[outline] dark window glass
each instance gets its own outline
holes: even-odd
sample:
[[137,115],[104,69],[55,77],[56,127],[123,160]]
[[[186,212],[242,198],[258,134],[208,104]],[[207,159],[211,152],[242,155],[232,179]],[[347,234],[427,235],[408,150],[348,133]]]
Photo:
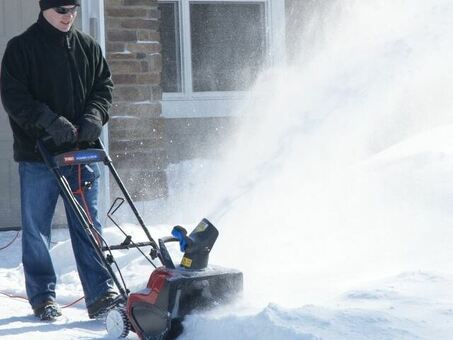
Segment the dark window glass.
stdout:
[[192,54],[192,72],[193,88],[194,92],[211,91],[236,91],[247,90],[255,80],[264,62],[266,50],[264,3],[256,3],[208,2],[198,3],[192,2],[190,6],[191,40]]
[[167,3],[159,3],[159,7],[161,15],[160,26],[161,49],[162,57],[162,74],[161,87],[164,92],[182,92],[181,73],[180,38],[179,25],[179,10],[177,2],[169,2]]

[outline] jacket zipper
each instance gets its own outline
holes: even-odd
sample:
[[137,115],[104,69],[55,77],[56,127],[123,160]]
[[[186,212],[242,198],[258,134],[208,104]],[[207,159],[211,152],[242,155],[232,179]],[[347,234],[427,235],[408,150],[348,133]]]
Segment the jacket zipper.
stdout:
[[71,50],[71,46],[70,42],[69,35],[65,35],[65,38],[67,51],[70,51]]
[[[71,88],[74,93],[74,84],[73,77],[74,75],[72,74],[73,68],[71,64],[72,63],[71,52],[72,49],[69,35],[67,33],[65,36],[66,54],[69,71],[68,76],[69,74]],[[70,120],[74,120],[76,115],[75,110],[75,106],[73,93],[72,92],[72,97],[71,95],[72,101],[71,105],[72,109],[71,116]]]

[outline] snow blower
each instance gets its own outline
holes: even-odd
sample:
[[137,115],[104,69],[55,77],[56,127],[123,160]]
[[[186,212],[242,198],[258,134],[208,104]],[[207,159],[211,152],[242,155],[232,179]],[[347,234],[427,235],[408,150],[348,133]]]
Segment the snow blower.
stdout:
[[[131,330],[142,339],[153,340],[173,339],[183,332],[182,323],[186,315],[230,301],[242,291],[243,283],[243,274],[238,270],[208,265],[209,255],[219,233],[215,226],[206,219],[202,220],[190,234],[181,226],[174,227],[170,236],[164,237],[155,242],[118,174],[101,141],[97,141],[95,147],[59,153],[51,152],[53,145],[48,139],[38,141],[37,146],[48,168],[54,173],[64,198],[69,204],[86,232],[93,247],[109,273],[119,292],[118,301],[105,315],[106,328],[110,336],[118,338],[125,338]],[[102,163],[106,165],[124,197],[117,197],[106,215],[126,238],[121,244],[109,245],[102,236],[94,227],[86,212],[76,199],[66,178],[61,174],[60,167],[91,163]],[[137,249],[154,268],[144,289],[136,292],[129,292],[120,269],[113,255],[113,250]],[[126,200],[147,238],[147,242],[135,242],[117,222],[112,216]],[[170,242],[178,242],[183,255],[179,265],[175,265],[166,246]],[[162,263],[159,267],[154,263],[157,259]],[[143,250],[144,246],[150,250],[148,255]]]

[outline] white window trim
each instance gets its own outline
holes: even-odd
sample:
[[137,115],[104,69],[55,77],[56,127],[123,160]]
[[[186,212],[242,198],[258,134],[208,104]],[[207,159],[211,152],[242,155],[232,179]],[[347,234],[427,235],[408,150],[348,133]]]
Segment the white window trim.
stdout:
[[82,31],[90,35],[96,39],[105,53],[105,36],[104,13],[104,0],[82,0],[81,8]]
[[186,57],[191,55],[190,22],[190,3],[199,2],[205,2],[264,3],[265,7],[266,40],[268,48],[268,58],[269,66],[273,66],[286,62],[284,34],[285,28],[285,6],[283,0],[166,0],[178,3],[180,14],[179,18],[180,40],[180,48],[182,59],[181,71],[182,93],[163,93],[162,100],[162,116],[168,118],[190,118],[231,116],[237,113],[236,107],[243,105],[247,92],[241,91],[211,92],[192,92],[192,70],[191,59]]
[[[81,21],[82,31],[90,35],[97,40],[105,56],[106,55],[105,48],[106,43],[105,36],[105,26],[104,22],[105,18],[104,13],[104,0],[82,0],[81,7]],[[99,216],[107,215],[106,214],[110,206],[110,184],[108,172],[105,167],[100,166],[101,175],[99,209]],[[101,138],[108,153],[109,148],[108,133],[108,125],[104,126]]]

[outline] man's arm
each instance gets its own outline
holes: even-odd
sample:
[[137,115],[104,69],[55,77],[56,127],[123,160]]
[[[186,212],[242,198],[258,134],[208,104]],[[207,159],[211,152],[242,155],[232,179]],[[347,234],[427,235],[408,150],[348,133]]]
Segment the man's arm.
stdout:
[[95,140],[100,137],[103,125],[106,124],[109,119],[109,114],[108,112],[112,102],[112,97],[113,83],[111,77],[111,73],[105,59],[103,58],[101,49],[99,45],[95,44],[96,64],[94,78],[94,84],[91,93],[89,94],[85,110],[79,122],[80,129],[79,132],[79,140],[90,142]]
[[112,102],[113,83],[111,77],[111,73],[107,63],[98,44],[95,44],[96,61],[96,65],[94,78],[95,78],[93,87],[91,93],[89,94],[84,114],[97,116],[102,122],[104,125],[109,119],[109,112]]
[[13,121],[23,129],[34,134],[42,128],[48,127],[58,116],[45,104],[34,99],[28,88],[28,62],[24,52],[17,41],[13,40],[8,44],[3,57],[0,75],[0,92],[4,108]]

